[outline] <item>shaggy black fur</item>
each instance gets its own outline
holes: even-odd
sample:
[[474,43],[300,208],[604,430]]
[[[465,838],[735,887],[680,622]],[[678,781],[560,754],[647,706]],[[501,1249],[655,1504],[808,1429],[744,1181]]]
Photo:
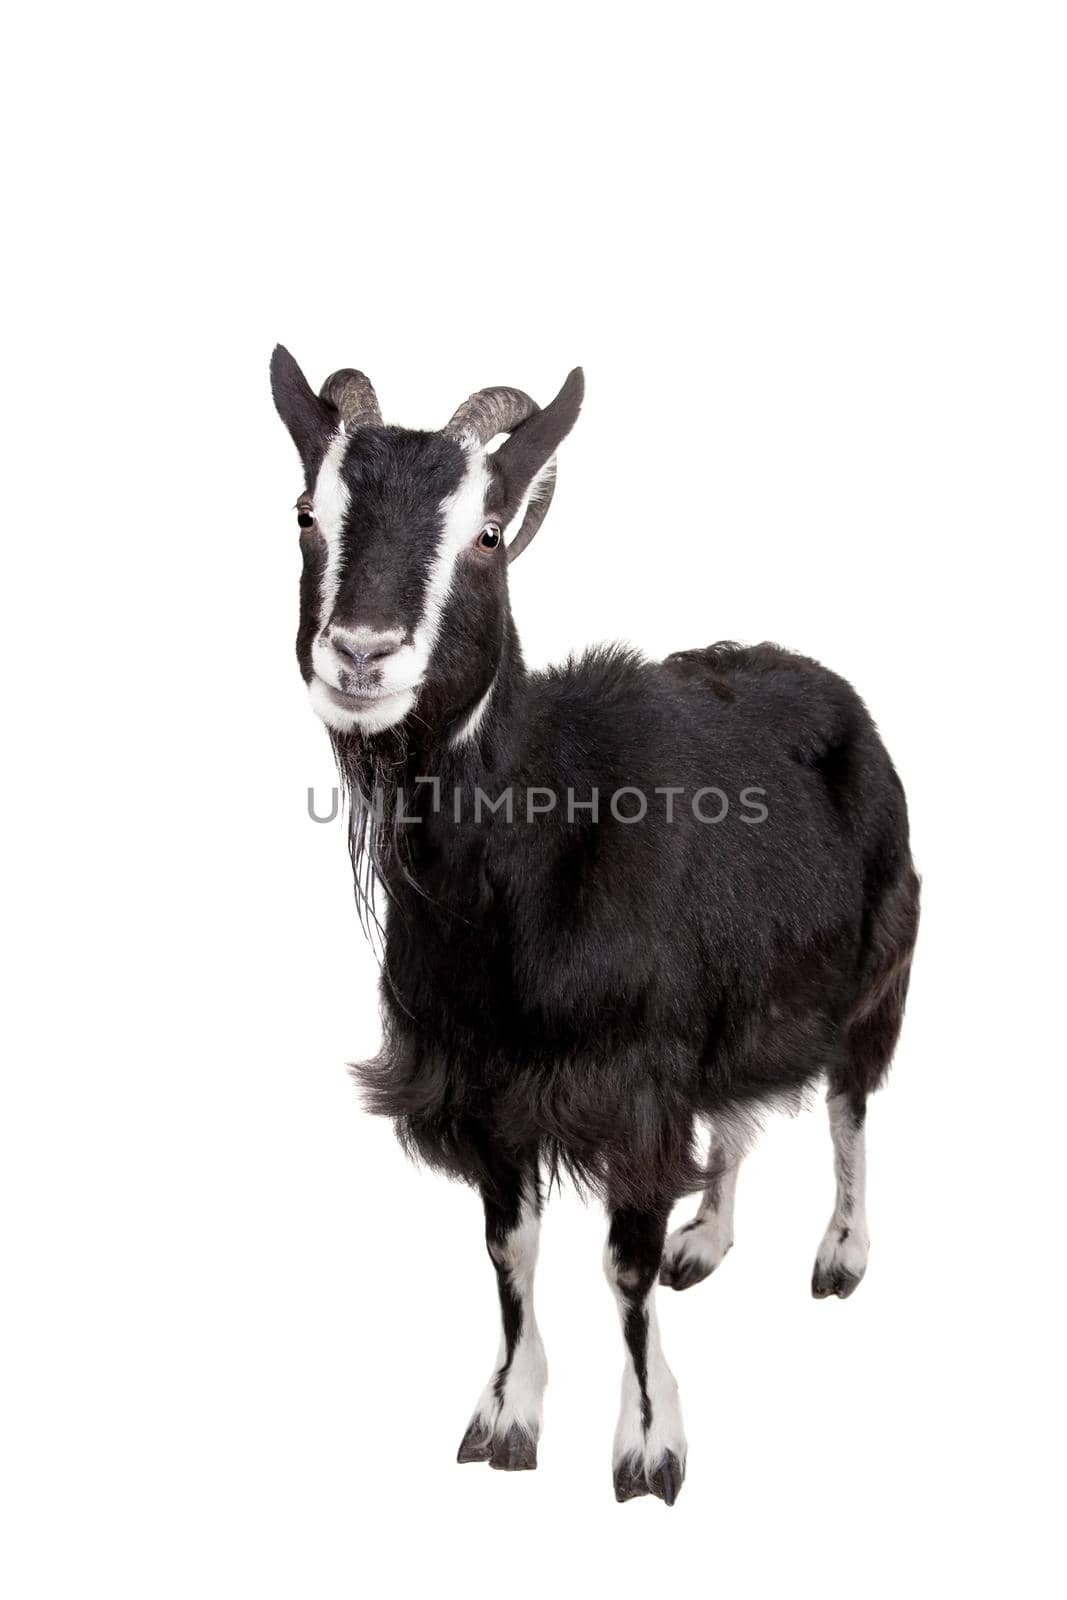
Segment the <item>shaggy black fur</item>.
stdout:
[[[380,1058],[358,1069],[373,1109],[396,1119],[404,1146],[431,1164],[481,1186],[493,1183],[486,1151],[500,1149],[518,1158],[538,1150],[617,1204],[646,1205],[700,1186],[706,1176],[692,1146],[696,1113],[723,1119],[796,1094],[820,1075],[861,1102],[883,1079],[899,1027],[917,918],[917,882],[909,860],[904,794],[864,706],[847,684],[813,662],[768,645],[747,649],[726,643],[650,665],[626,649],[600,650],[546,674],[525,674],[509,620],[496,689],[477,744],[456,754],[414,726],[369,773],[367,740],[335,739],[342,772],[363,793],[387,778],[377,861],[393,904],[385,951],[388,1041]],[[733,808],[717,826],[699,822],[682,795],[669,825],[656,806],[637,824],[615,821],[605,799],[623,786],[721,790],[730,797],[758,786],[768,815],[756,826]],[[557,809],[531,823],[472,813],[476,785],[491,796],[535,786],[560,792]],[[429,772],[463,795],[463,821],[432,813],[430,788],[413,780]],[[577,809],[568,822],[563,795],[569,786],[579,802],[601,791],[600,821]],[[417,825],[392,828],[398,788]]]

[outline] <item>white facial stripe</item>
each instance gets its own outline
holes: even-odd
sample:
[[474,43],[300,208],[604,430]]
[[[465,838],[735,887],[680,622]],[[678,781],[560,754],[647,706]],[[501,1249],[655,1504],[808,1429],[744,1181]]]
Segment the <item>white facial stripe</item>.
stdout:
[[340,580],[342,531],[350,502],[350,494],[340,472],[350,438],[342,428],[331,440],[316,479],[313,495],[313,507],[318,530],[326,542],[326,560],[321,582],[319,627],[324,628],[332,615]]
[[477,535],[485,513],[489,477],[484,452],[469,453],[466,473],[458,488],[441,503],[442,533],[427,576],[422,618],[414,631],[414,654],[420,679],[427,670],[439,632],[441,619],[452,584],[457,560]]

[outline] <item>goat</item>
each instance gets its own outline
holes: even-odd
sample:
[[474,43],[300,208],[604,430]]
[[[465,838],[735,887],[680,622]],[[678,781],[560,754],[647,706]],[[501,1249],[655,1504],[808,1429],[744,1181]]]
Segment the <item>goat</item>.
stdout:
[[[620,1314],[626,1355],[612,1476],[619,1501],[650,1493],[672,1505],[685,1477],[686,1445],[676,1385],[661,1348],[653,1302],[656,1281],[683,1291],[714,1272],[731,1246],[738,1165],[759,1112],[826,1080],[837,1200],[815,1260],[814,1296],[850,1296],[868,1265],[864,1148],[866,1098],[885,1078],[901,1022],[919,913],[903,789],[866,709],[850,685],[815,662],[769,644],[684,650],[652,664],[625,647],[598,648],[547,673],[526,670],[508,600],[507,567],[538,531],[553,493],[556,451],[577,419],[585,386],[577,368],[545,409],[510,387],[479,390],[435,433],[384,426],[371,382],[350,368],[334,374],[316,396],[291,355],[279,345],[271,364],[274,402],[300,453],[306,484],[296,505],[303,559],[297,657],[314,709],[328,728],[351,805],[350,845],[359,901],[375,920],[375,884],[387,897],[382,957],[383,1051],[356,1070],[372,1110],[390,1116],[408,1153],[479,1190],[503,1318],[499,1359],[463,1437],[458,1459],[512,1471],[535,1467],[547,1368],[532,1298],[544,1188],[563,1173],[604,1199],[610,1218],[604,1265]],[[697,1215],[667,1237],[673,1202],[702,1189]],[[712,1128],[708,1157],[699,1160],[693,1140],[703,1123]]]

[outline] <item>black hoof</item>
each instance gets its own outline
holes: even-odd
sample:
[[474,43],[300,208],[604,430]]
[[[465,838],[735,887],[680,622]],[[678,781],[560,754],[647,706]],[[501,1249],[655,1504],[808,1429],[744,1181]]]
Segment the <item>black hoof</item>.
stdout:
[[696,1261],[669,1261],[665,1260],[661,1266],[659,1277],[660,1284],[678,1291],[685,1290],[704,1280],[714,1272],[715,1266],[706,1266]]
[[671,1451],[667,1451],[654,1470],[648,1474],[648,1483],[651,1493],[662,1500],[668,1505],[673,1505],[684,1483],[684,1463]]
[[863,1276],[850,1273],[840,1267],[820,1268],[817,1264],[812,1279],[812,1295],[817,1299],[825,1299],[835,1296],[842,1299],[847,1298],[856,1290]]
[[488,1462],[492,1468],[505,1471],[521,1471],[537,1469],[537,1442],[517,1425],[513,1425],[505,1435],[493,1438]]
[[476,1419],[469,1426],[460,1445],[457,1457],[458,1463],[485,1462],[490,1459],[492,1447],[492,1437],[480,1419]]
[[645,1478],[643,1464],[635,1457],[626,1457],[614,1470],[614,1488],[616,1500],[620,1503],[649,1494],[649,1488]]

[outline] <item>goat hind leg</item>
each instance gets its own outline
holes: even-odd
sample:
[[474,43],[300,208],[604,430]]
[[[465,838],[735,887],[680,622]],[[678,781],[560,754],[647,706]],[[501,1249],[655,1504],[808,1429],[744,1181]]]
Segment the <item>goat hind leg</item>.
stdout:
[[865,1208],[866,1186],[865,1129],[866,1096],[843,1092],[830,1092],[827,1101],[834,1155],[836,1190],[834,1211],[819,1248],[812,1277],[812,1293],[817,1298],[847,1298],[858,1286],[866,1270],[870,1245]]
[[831,1070],[827,1101],[834,1152],[836,1195],[834,1212],[818,1251],[811,1289],[816,1298],[846,1297],[853,1292],[866,1272],[869,1250],[865,1200],[866,1182],[865,1122],[868,1096],[885,1080],[902,1022],[919,916],[919,881],[908,861],[873,908],[874,918],[866,991],[848,1026],[846,1059]]
[[533,1284],[539,1242],[541,1197],[536,1165],[523,1172],[510,1170],[483,1191],[487,1248],[496,1271],[502,1323],[501,1341],[496,1367],[477,1405],[458,1452],[458,1462],[484,1462],[502,1471],[535,1469],[547,1367],[544,1350],[534,1315]]
[[733,1244],[735,1195],[741,1156],[730,1149],[713,1133],[708,1152],[708,1166],[714,1174],[703,1194],[694,1218],[672,1232],[667,1241],[659,1276],[662,1284],[680,1291],[701,1282],[719,1267]]

